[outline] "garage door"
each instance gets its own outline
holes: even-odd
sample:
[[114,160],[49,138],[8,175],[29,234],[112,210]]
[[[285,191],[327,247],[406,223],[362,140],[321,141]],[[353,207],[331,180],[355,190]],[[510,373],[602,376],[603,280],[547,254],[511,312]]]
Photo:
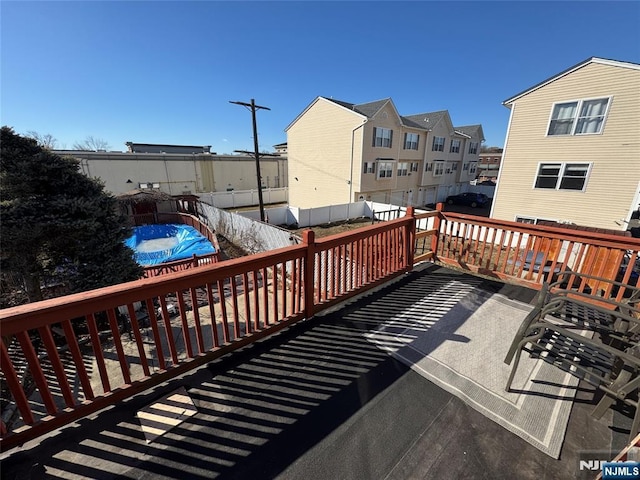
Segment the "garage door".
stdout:
[[390,203],[397,206],[403,206],[404,204],[404,191],[394,191],[393,193],[392,191],[391,199]]
[[422,205],[435,204],[436,202],[436,187],[430,187],[422,191],[423,195],[423,200]]

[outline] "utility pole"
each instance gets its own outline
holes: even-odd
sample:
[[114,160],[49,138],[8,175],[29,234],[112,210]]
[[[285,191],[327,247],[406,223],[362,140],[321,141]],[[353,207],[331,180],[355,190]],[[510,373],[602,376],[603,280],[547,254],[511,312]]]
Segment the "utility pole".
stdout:
[[[254,146],[254,152],[243,151],[239,150],[234,150],[234,152],[249,154],[253,152],[255,156],[258,192],[261,221],[265,222],[265,216],[262,189],[261,173],[260,166],[260,158],[261,154],[259,152],[257,127],[256,116],[256,110],[261,109],[270,110],[270,108],[262,106],[256,105],[254,99],[251,99],[250,103],[235,101],[229,101],[229,103],[240,105],[251,109],[252,115]],[[262,154],[262,156],[280,156],[277,154]]]

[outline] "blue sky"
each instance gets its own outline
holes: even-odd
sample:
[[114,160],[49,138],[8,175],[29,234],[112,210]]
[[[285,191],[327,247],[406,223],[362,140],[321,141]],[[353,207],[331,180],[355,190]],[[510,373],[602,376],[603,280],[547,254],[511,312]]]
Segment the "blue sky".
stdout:
[[482,123],[487,145],[503,146],[509,113],[501,101],[591,56],[640,63],[640,2],[547,2],[381,2],[362,1],[350,2],[241,2],[118,2],[1,2],[1,122],[21,133],[32,131],[56,136],[59,148],[68,148],[90,135],[106,140],[113,150],[125,150],[124,142],[209,145],[218,153],[253,149],[250,112],[228,101],[251,101],[272,109],[258,112],[259,144],[262,151],[286,140],[285,128],[316,96],[329,96],[356,104],[391,97],[402,116],[448,108],[455,126]]

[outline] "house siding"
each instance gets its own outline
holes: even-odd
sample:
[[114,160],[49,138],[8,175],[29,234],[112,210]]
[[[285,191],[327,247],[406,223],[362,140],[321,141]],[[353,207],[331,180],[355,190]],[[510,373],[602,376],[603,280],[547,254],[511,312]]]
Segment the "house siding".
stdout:
[[[433,134],[430,130],[407,126],[396,110],[391,100],[376,103],[383,104],[375,114],[370,113],[368,118],[323,97],[318,97],[293,122],[286,130],[288,138],[289,204],[304,208],[364,200],[370,200],[418,206],[431,203],[437,192],[441,197],[467,189],[468,180],[461,176],[462,160],[468,147],[466,136],[453,135],[461,141],[460,153],[449,153],[450,143],[454,130],[447,112],[433,127],[438,135],[447,138],[444,152],[431,152]],[[425,172],[425,160],[433,162],[434,158],[456,163],[457,167],[441,177],[433,177],[433,172]],[[393,131],[391,146],[374,146],[375,131],[378,127]],[[418,134],[418,150],[405,148],[405,133]],[[392,162],[392,176],[388,178],[379,178],[380,162]],[[375,164],[375,173],[364,173],[365,162]],[[401,163],[407,163],[407,175],[399,176],[398,170]],[[411,163],[417,164],[417,171],[411,171]],[[442,184],[447,186],[443,189],[437,189]]]
[[[289,189],[289,198],[291,204],[301,208],[310,208],[314,206],[349,203],[352,199],[353,191],[357,190],[360,180],[362,149],[362,133],[364,118],[325,99],[319,98],[308,110],[291,125],[288,131]],[[353,150],[353,170],[351,170],[352,148]]]
[[[626,219],[634,201],[640,180],[640,94],[640,70],[591,63],[517,99],[512,106],[511,125],[505,148],[492,216],[499,219],[512,220],[517,216],[551,219],[587,226],[624,230],[627,226],[619,220]],[[601,135],[546,136],[553,104],[557,102],[612,96],[607,117]],[[534,183],[540,162],[567,162],[590,163],[591,169],[584,191],[534,189]]]

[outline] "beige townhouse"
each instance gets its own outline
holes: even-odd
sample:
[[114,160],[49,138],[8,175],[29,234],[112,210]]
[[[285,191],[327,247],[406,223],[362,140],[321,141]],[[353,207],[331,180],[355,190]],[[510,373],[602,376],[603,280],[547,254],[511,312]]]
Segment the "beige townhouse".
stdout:
[[285,130],[287,134],[289,189],[289,203],[293,206],[304,208],[366,200],[403,205],[421,206],[443,200],[448,195],[466,191],[470,180],[475,179],[480,145],[484,139],[481,125],[454,127],[447,111],[401,116],[390,98],[362,104],[354,104],[318,96]]
[[606,229],[626,230],[640,203],[640,64],[592,57],[504,101],[504,105],[511,110],[509,125],[491,215],[497,219],[534,223],[545,220]]

